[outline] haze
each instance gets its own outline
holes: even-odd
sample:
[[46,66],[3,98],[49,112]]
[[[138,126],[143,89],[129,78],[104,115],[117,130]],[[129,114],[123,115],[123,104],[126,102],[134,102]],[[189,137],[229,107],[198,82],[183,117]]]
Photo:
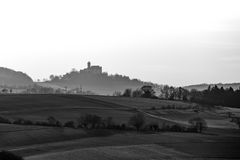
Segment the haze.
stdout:
[[73,68],[80,69],[86,67],[87,61],[103,66],[103,70],[111,74],[117,73],[130,76],[130,77],[161,84],[166,84],[178,86],[201,83],[221,83],[240,82],[240,77],[239,73],[240,69],[240,1],[227,0],[223,1],[219,0],[195,1],[133,1],[129,0],[125,1],[72,1],[50,0],[34,1],[0,1],[0,66],[22,71],[30,75],[34,80],[46,78],[51,74],[59,75],[68,72]]

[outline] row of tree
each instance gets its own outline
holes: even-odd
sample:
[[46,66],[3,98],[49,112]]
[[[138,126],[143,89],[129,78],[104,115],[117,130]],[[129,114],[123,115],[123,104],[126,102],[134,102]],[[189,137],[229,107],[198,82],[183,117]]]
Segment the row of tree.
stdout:
[[240,105],[240,89],[235,90],[234,91],[232,87],[224,89],[223,87],[219,88],[217,85],[213,87],[209,86],[207,90],[199,91],[192,89],[194,90],[189,91],[185,89],[180,87],[176,88],[174,87],[164,86],[161,91],[160,98],[171,100],[178,100],[189,101],[194,102],[207,104],[214,105],[221,105],[235,107],[239,107]]
[[37,125],[41,126],[62,127],[75,128],[92,129],[111,129],[126,130],[130,130],[134,129],[131,127],[133,127],[138,131],[142,130],[145,131],[152,131],[156,132],[161,131],[187,132],[200,132],[207,127],[207,124],[205,120],[201,118],[194,118],[189,120],[190,127],[183,127],[185,126],[174,124],[176,125],[169,125],[163,124],[161,128],[158,123],[159,122],[154,121],[154,122],[147,123],[146,116],[142,113],[139,112],[130,117],[127,124],[123,123],[119,124],[120,123],[116,123],[112,117],[108,117],[104,118],[100,116],[92,114],[88,114],[80,116],[76,121],[68,121],[64,123],[61,122],[55,118],[56,117],[51,116],[46,119],[46,121],[39,121],[35,122],[21,118],[19,118],[11,122],[8,118],[0,117],[0,123],[14,124],[21,125]]
[[133,90],[129,88],[130,89],[125,89],[125,91],[123,93],[119,92],[115,91],[117,92],[114,92],[113,96],[117,96],[130,97],[137,97],[152,98],[157,98],[157,95],[156,97],[155,92],[152,86],[146,85],[142,87],[140,88],[142,89],[139,89]]

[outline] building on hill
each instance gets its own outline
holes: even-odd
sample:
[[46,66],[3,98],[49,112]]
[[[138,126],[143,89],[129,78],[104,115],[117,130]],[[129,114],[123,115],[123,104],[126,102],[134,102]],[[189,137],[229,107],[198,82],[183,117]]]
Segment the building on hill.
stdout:
[[82,70],[80,70],[80,72],[87,73],[98,74],[102,74],[102,67],[100,66],[91,66],[91,62],[88,62],[87,64],[87,68],[86,68]]

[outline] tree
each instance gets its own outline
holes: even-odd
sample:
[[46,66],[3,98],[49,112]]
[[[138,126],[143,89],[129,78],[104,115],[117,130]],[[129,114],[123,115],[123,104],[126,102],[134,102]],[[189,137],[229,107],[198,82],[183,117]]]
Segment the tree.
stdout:
[[50,75],[50,77],[49,77],[51,81],[53,81],[55,77],[54,75]]
[[114,126],[114,122],[112,117],[108,117],[104,119],[103,122],[105,127],[110,128]]
[[73,128],[75,128],[75,124],[74,121],[67,121],[64,125],[64,127]]
[[157,97],[155,95],[155,91],[154,91],[152,86],[144,86],[140,89],[144,92],[142,96],[143,97],[148,98],[152,98]]
[[171,88],[167,85],[164,85],[161,89],[161,97],[165,99],[168,99],[169,97],[169,88]]
[[202,131],[207,129],[207,123],[203,118],[199,117],[196,117],[191,119],[190,118],[189,122],[192,126],[195,130],[196,129],[197,132],[202,133]]
[[137,89],[133,91],[132,94],[133,97],[141,97],[143,95],[143,91],[139,89]]
[[132,95],[132,90],[130,89],[126,89],[123,94],[122,96],[125,97],[131,97]]
[[121,92],[119,91],[115,91],[113,94],[113,96],[119,97],[120,95],[121,97]]
[[78,119],[79,126],[83,126],[85,128],[92,127],[90,128],[95,128],[100,125],[101,125],[102,121],[102,118],[96,115],[86,114],[88,115],[82,116]]
[[138,113],[136,114],[129,119],[129,124],[133,126],[139,131],[141,127],[145,124],[145,115],[144,117],[143,113]]
[[58,121],[52,116],[51,116],[47,118],[48,124],[54,126],[56,125]]

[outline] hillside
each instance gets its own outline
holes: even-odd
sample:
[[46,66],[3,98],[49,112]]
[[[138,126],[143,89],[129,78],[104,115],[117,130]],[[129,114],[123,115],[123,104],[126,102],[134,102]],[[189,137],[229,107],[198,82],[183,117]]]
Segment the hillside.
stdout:
[[[209,127],[218,128],[236,128],[235,124],[231,122],[226,113],[232,111],[227,108],[217,109],[219,108],[209,108],[192,103],[151,99],[141,98],[116,97],[108,96],[92,96],[70,95],[25,95],[8,95],[0,96],[0,104],[2,104],[0,108],[0,116],[6,117],[10,119],[23,118],[34,121],[43,121],[50,116],[54,116],[62,122],[65,122],[69,120],[75,120],[81,116],[79,115],[94,114],[104,117],[111,117],[118,123],[127,123],[129,119],[137,110],[145,113],[149,122],[157,120],[161,124],[162,122],[167,123],[174,123],[187,124],[188,120],[193,116],[200,115],[205,118],[208,123]],[[195,110],[199,106],[203,111],[200,113],[196,113]],[[235,109],[234,114],[239,115],[240,111],[239,109]]]
[[[108,75],[108,73],[104,72],[102,72],[102,67],[100,66],[91,66],[91,64],[89,61],[87,68],[84,69],[79,71],[75,70],[72,71],[61,76],[51,76],[50,78],[51,80],[41,85],[54,86],[58,86],[61,88],[75,89],[78,88],[81,90],[86,91],[90,91],[96,94],[105,95],[111,95],[116,91],[124,92],[123,91],[128,88],[135,89],[142,87],[145,84],[150,84],[137,79],[131,79],[127,76],[119,75],[118,74],[114,75]],[[156,87],[159,85],[155,85]]]
[[225,83],[227,84],[217,83],[219,84],[201,84],[193,85],[185,86],[184,88],[188,90],[196,89],[197,90],[202,91],[208,89],[208,86],[214,87],[215,85],[219,86],[217,87],[219,88],[223,87],[225,89],[231,87],[235,90],[240,88],[240,83]]
[[19,72],[6,68],[0,67],[0,86],[17,87],[27,86],[33,84],[33,80],[26,74],[21,72]]

